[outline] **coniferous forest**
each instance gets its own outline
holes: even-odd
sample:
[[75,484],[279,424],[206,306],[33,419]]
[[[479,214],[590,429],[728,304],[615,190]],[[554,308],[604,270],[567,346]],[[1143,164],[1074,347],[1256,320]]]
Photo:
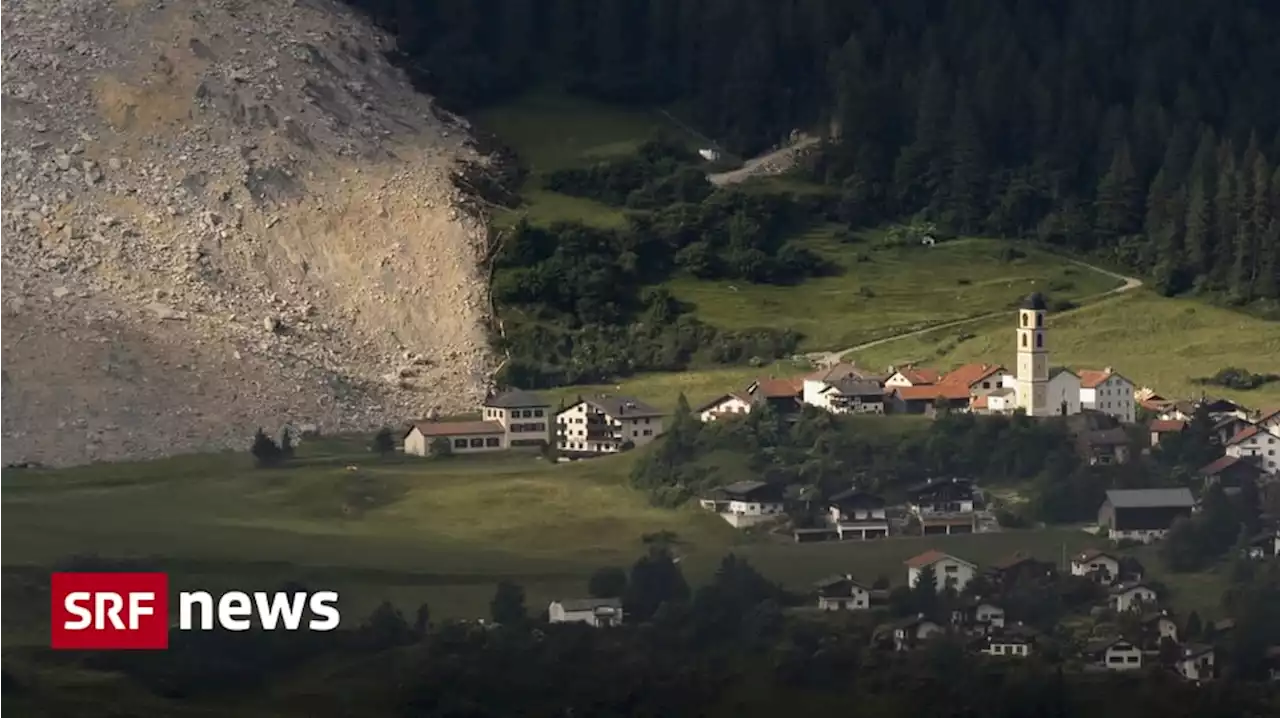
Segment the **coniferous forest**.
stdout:
[[585,97],[616,103],[678,106],[688,119],[733,151],[747,156],[779,143],[795,128],[820,128],[833,139],[804,171],[840,192],[841,218],[860,226],[920,214],[955,232],[1033,238],[1108,259],[1149,275],[1167,295],[1201,289],[1243,303],[1280,297],[1280,106],[1272,101],[1280,81],[1280,3],[1264,0],[464,0],[350,0],[397,35],[397,57],[419,85],[451,108],[465,112],[507,100],[533,87],[555,85]]

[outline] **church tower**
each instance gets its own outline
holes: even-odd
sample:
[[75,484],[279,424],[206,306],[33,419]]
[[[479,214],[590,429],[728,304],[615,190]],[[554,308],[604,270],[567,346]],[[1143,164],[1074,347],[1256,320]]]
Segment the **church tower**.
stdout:
[[1044,297],[1038,292],[1027,297],[1020,306],[1018,313],[1017,340],[1016,389],[1017,404],[1029,416],[1048,416],[1056,413],[1048,404],[1048,352],[1045,339],[1045,318],[1047,307]]

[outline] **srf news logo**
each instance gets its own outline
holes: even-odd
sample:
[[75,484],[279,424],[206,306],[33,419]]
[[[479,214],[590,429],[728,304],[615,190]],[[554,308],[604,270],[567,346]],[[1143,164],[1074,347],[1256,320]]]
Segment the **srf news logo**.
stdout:
[[171,621],[168,574],[162,573],[53,573],[52,578],[52,617],[51,644],[53,649],[103,650],[130,649],[167,649],[171,626],[181,630],[213,630],[215,626],[230,631],[248,631],[256,624],[265,630],[289,630],[331,631],[339,628],[338,593],[330,591],[310,592],[228,592],[216,597],[205,591],[181,592],[177,594],[177,621]]

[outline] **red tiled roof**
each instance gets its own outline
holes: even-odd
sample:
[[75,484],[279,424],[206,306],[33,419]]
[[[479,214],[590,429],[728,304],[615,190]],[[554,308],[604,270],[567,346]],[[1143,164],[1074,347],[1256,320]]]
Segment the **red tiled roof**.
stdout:
[[1081,370],[1077,372],[1081,379],[1081,388],[1095,388],[1109,378],[1115,376],[1128,381],[1126,378],[1111,370]]
[[904,562],[908,567],[915,568],[920,568],[935,563],[940,560],[947,557],[945,553],[932,549],[909,559]]
[[928,368],[905,367],[898,369],[898,373],[908,380],[912,385],[937,384],[942,374],[937,370]]
[[973,397],[971,403],[971,407],[977,409],[983,409],[988,408],[989,401],[987,395]]
[[1255,436],[1261,431],[1261,427],[1254,425],[1249,425],[1238,432],[1225,443],[1229,446],[1245,441]]
[[802,379],[788,378],[783,379],[772,378],[756,380],[756,392],[767,398],[781,398],[798,396],[802,391]]
[[894,391],[903,401],[944,399],[957,400],[969,398],[970,394],[969,384],[942,384],[905,387],[894,387]]
[[1003,366],[996,364],[968,364],[960,366],[943,376],[939,384],[958,384],[968,387],[985,379],[999,371],[1005,370]]
[[505,430],[502,425],[496,422],[476,421],[469,421],[465,422],[418,422],[413,425],[419,432],[428,437],[439,436],[454,436],[504,434]]
[[1162,398],[1150,397],[1139,402],[1140,406],[1150,411],[1157,412],[1161,412],[1166,410],[1173,406],[1173,402]]
[[1152,433],[1159,433],[1182,432],[1187,426],[1187,422],[1180,420],[1166,420],[1158,419],[1152,421],[1149,428]]
[[1201,475],[1212,476],[1220,473],[1240,461],[1240,457],[1230,456],[1223,456],[1198,470]]
[[1262,423],[1271,420],[1271,419],[1280,417],[1280,407],[1276,408],[1263,410],[1256,423]]
[[1073,558],[1073,562],[1084,563],[1100,557],[1105,557],[1113,560],[1117,560],[1115,556],[1103,550],[1097,549],[1087,549]]

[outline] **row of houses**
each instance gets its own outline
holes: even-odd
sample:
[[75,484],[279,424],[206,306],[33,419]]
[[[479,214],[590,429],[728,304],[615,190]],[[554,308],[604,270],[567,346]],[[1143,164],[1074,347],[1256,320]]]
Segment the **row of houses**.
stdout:
[[1017,309],[1015,347],[1017,368],[1012,372],[999,364],[977,363],[964,365],[945,373],[927,367],[890,367],[885,373],[866,370],[849,363],[840,363],[801,377],[759,379],[742,390],[723,394],[696,409],[703,422],[750,412],[753,408],[767,404],[785,413],[798,411],[805,404],[839,414],[932,414],[940,410],[1009,415],[1019,410],[1031,416],[1075,415],[1087,410],[1100,412],[1126,423],[1134,422],[1136,414],[1135,384],[1111,368],[1077,370],[1049,366],[1045,299],[1033,293]]
[[[891,507],[883,496],[854,487],[833,495],[827,500],[822,513],[826,526],[793,529],[796,542],[823,540],[872,540],[903,532],[908,525],[921,535],[969,534],[979,530],[983,514],[973,482],[962,478],[930,479],[907,488],[905,503]],[[733,527],[745,528],[787,518],[788,503],[805,503],[803,498],[788,498],[786,486],[760,481],[740,481],[717,489],[701,500],[702,508],[715,512]]]
[[533,391],[513,390],[489,396],[479,408],[480,419],[463,421],[417,421],[409,427],[404,437],[404,449],[407,454],[426,456],[446,445],[452,453],[471,454],[497,452],[515,449],[554,446],[562,456],[574,458],[612,454],[651,442],[662,433],[664,413],[639,399],[604,394],[582,397],[554,411],[549,400]]

